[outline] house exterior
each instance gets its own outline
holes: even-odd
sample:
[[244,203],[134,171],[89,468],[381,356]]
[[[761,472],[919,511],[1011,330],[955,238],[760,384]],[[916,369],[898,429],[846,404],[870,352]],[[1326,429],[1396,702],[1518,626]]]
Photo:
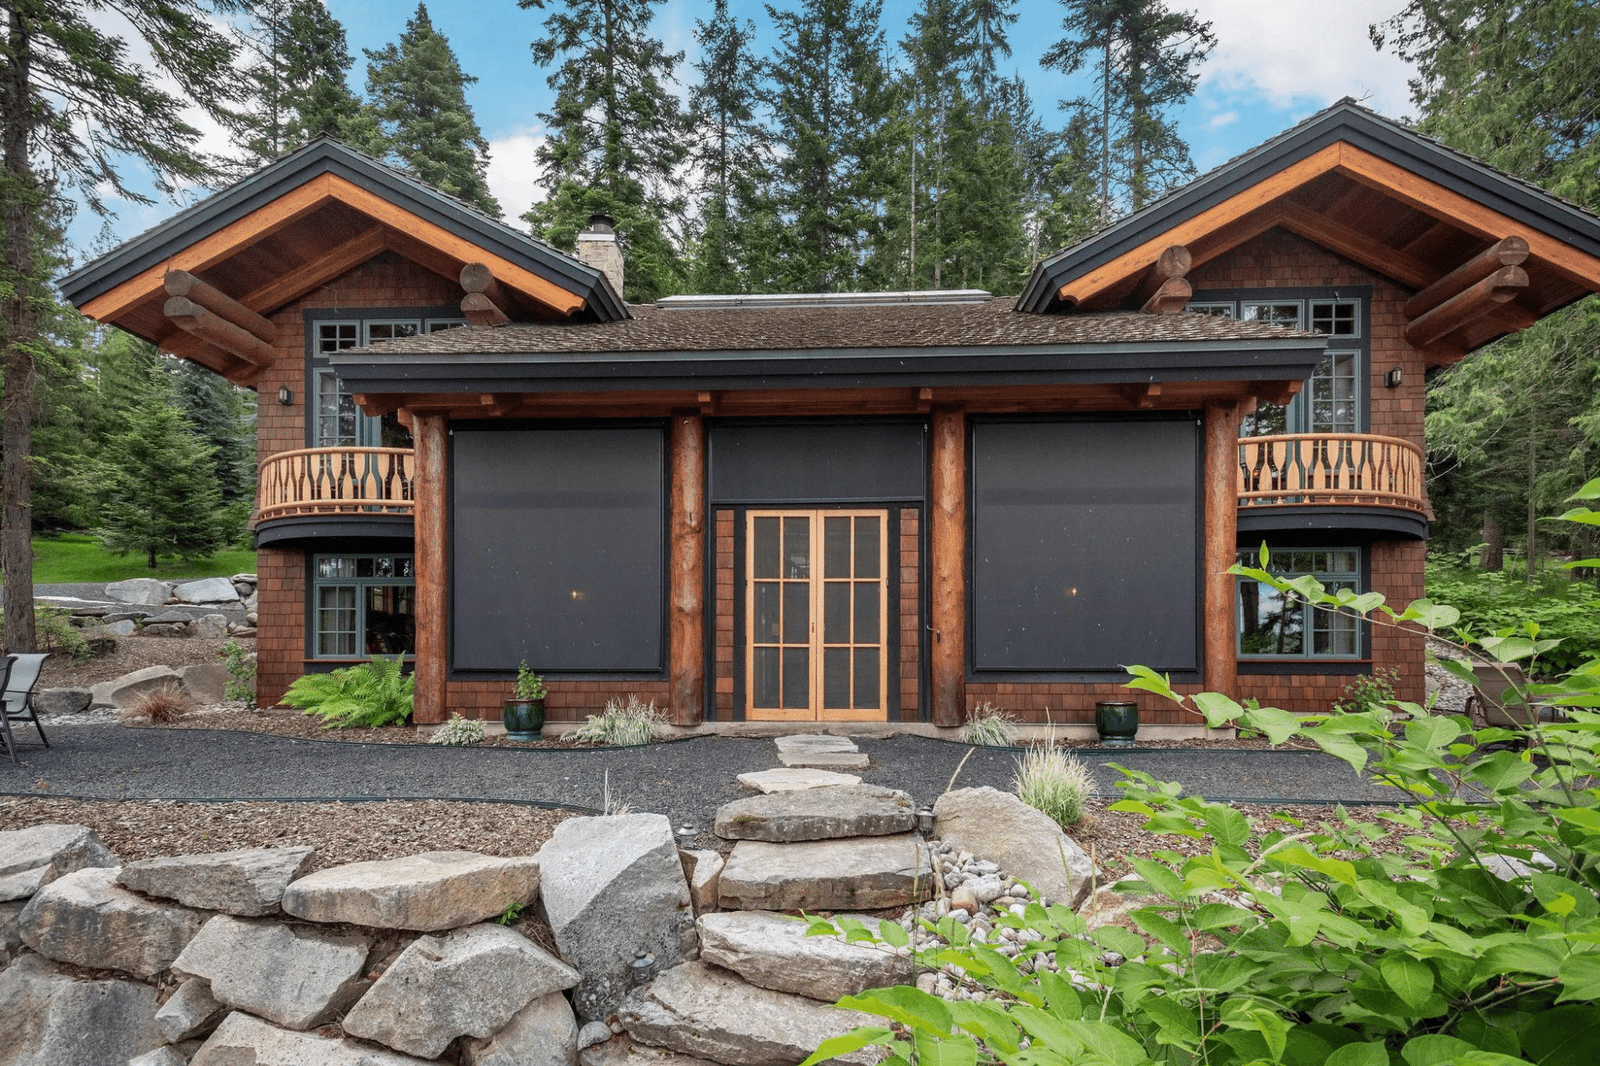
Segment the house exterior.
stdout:
[[[1348,617],[1309,613],[1225,572],[1266,543],[1274,568],[1406,602],[1421,595],[1429,509],[1422,472],[1425,374],[1600,289],[1600,219],[1345,101],[1036,266],[1020,298],[961,292],[669,298],[647,307],[623,303],[616,236],[600,218],[569,257],[329,140],[310,144],[62,280],[77,307],[259,391],[259,701],[271,704],[295,677],[385,652],[415,655],[418,722],[496,715],[520,660],[547,676],[552,720],[577,720],[623,692],[656,700],[679,725],[746,720],[959,723],[985,700],[1035,722],[1089,722],[1097,699],[1127,699],[1126,663],[1169,671],[1181,691],[1218,690],[1297,710],[1325,710],[1354,675],[1398,669],[1401,698],[1422,698],[1422,640]],[[1151,701],[1144,722],[1185,722],[1183,713]]]

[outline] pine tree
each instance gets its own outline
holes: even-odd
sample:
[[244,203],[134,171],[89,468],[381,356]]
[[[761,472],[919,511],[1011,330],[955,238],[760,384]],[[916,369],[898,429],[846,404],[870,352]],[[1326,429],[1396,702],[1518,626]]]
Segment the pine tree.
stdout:
[[[101,3],[84,0],[55,0],[51,3],[12,3],[4,6],[0,43],[0,228],[0,338],[5,386],[0,435],[5,460],[0,476],[0,567],[4,581],[4,632],[11,652],[32,651],[35,643],[30,535],[32,523],[30,464],[41,314],[48,302],[49,258],[39,253],[45,220],[71,213],[61,188],[77,190],[91,209],[104,214],[103,188],[136,202],[150,201],[124,183],[118,166],[130,161],[149,168],[164,191],[179,182],[212,180],[216,169],[196,152],[199,133],[185,118],[185,109],[194,105],[223,122],[245,94],[233,67],[234,45],[207,18],[220,5],[188,0],[128,0],[117,5],[153,57],[153,69],[132,61],[128,41],[100,29]],[[162,74],[176,90],[165,90]]]
[[964,35],[971,41],[970,82],[973,93],[979,101],[989,101],[997,84],[999,59],[1013,56],[1007,31],[1018,19],[1014,0],[961,0],[961,19]]
[[851,291],[860,284],[860,266],[878,236],[884,204],[895,186],[891,122],[899,112],[884,59],[884,37],[879,25],[881,5],[877,0],[806,0],[796,12],[765,7],[780,39],[767,65],[775,138],[780,148],[775,200],[786,225],[783,234],[780,285],[790,291]]
[[[686,203],[677,172],[686,155],[687,127],[670,85],[683,55],[667,53],[661,41],[649,34],[655,6],[664,0],[572,0],[546,18],[543,36],[531,43],[533,61],[541,68],[555,67],[546,80],[557,95],[551,112],[540,114],[550,133],[538,150],[540,181],[549,195],[524,215],[537,236],[569,249],[593,212],[612,215],[623,238],[626,298],[642,303],[680,290],[685,271],[672,227],[680,226]],[[543,8],[543,0],[518,0],[523,8]]]
[[1079,99],[1066,106],[1098,122],[1102,203],[1109,219],[1112,203],[1122,203],[1132,211],[1194,174],[1187,146],[1167,112],[1191,96],[1199,78],[1195,69],[1216,44],[1209,25],[1190,13],[1170,11],[1162,0],[1060,0],[1067,11],[1062,25],[1068,35],[1049,49],[1041,59],[1042,66],[1071,74],[1093,61],[1099,87],[1094,97]]
[[215,450],[188,429],[168,376],[163,374],[128,416],[127,428],[113,435],[109,452],[97,465],[97,479],[102,488],[100,542],[104,549],[117,554],[142,553],[153,570],[160,555],[176,555],[185,560],[208,557],[227,543],[230,531],[215,473]]
[[465,99],[465,87],[477,81],[463,72],[447,40],[434,29],[425,5],[420,4],[398,41],[377,50],[364,50],[368,61],[367,91],[390,155],[405,169],[425,183],[498,218],[501,208],[489,191],[486,178],[489,148]]
[[231,532],[242,532],[255,502],[256,482],[255,393],[237,386],[191,362],[183,361],[172,367],[175,400],[184,415],[186,427],[204,443],[213,449],[214,473]]

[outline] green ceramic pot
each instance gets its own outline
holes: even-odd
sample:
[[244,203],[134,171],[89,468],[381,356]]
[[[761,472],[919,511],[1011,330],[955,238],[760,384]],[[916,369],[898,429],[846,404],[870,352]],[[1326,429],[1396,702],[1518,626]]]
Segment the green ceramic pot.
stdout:
[[502,715],[502,719],[508,738],[519,741],[536,741],[541,739],[545,718],[544,700],[513,700],[505,703]]
[[1138,705],[1130,701],[1107,701],[1096,703],[1096,726],[1102,744],[1106,746],[1123,747],[1133,747],[1139,725]]

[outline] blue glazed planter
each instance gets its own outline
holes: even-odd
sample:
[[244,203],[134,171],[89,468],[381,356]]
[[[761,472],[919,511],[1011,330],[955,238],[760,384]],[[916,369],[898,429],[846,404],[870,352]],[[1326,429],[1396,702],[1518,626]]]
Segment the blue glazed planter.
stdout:
[[508,738],[519,741],[536,741],[542,738],[542,731],[545,721],[545,710],[543,700],[510,700],[505,704],[502,715],[502,719]]
[[1096,726],[1102,745],[1114,747],[1133,747],[1139,724],[1138,704],[1130,701],[1107,701],[1096,703]]

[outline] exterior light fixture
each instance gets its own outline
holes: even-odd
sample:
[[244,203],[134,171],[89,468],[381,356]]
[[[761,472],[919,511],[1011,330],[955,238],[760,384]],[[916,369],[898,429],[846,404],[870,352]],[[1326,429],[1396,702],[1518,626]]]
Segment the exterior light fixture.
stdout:
[[1400,386],[1403,381],[1403,373],[1401,367],[1395,366],[1385,374],[1384,382],[1387,387],[1392,388]]
[[294,401],[294,392],[286,385],[280,385],[277,391],[278,403],[285,406],[292,405]]

